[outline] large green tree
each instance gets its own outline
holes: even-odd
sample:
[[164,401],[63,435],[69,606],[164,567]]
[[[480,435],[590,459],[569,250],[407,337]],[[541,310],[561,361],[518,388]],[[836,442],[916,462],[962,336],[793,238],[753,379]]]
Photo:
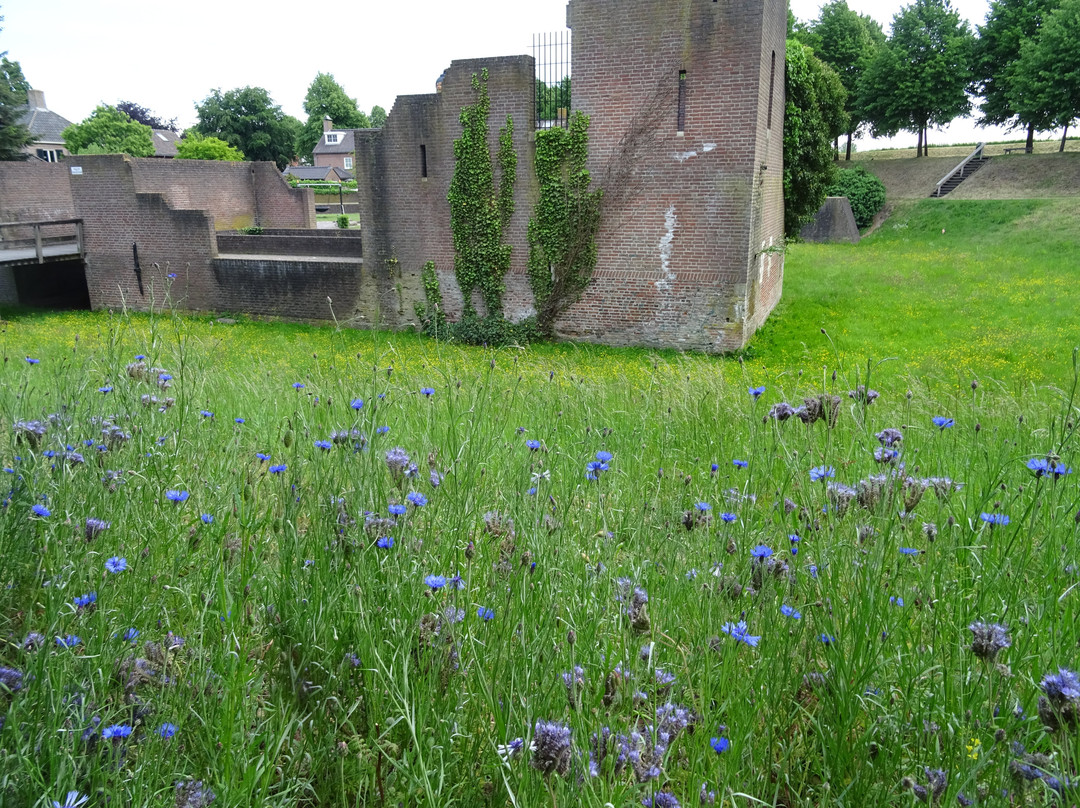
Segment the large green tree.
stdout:
[[280,170],[287,166],[296,153],[296,139],[301,125],[296,119],[285,115],[264,88],[248,86],[223,92],[217,88],[196,107],[198,122],[194,128],[199,134],[216,137],[242,151],[250,160],[275,162]]
[[109,154],[122,153],[137,157],[153,156],[155,152],[151,128],[133,120],[125,113],[112,106],[100,105],[83,121],[67,127],[62,134],[66,146],[72,154]]
[[811,219],[824,201],[828,187],[835,182],[838,170],[834,160],[833,141],[848,128],[845,110],[846,94],[840,79],[832,69],[815,56],[811,48],[795,40],[788,40],[786,48],[785,83],[786,100],[784,126],[784,183],[785,229],[788,236],[796,235],[804,224]]
[[116,106],[116,108],[138,122],[155,129],[177,132],[180,131],[176,124],[176,118],[170,119],[164,119],[158,116],[145,107],[134,102],[126,101],[120,101]]
[[873,135],[891,136],[902,130],[918,134],[918,156],[927,155],[927,134],[930,126],[942,126],[969,111],[971,106],[966,90],[972,79],[972,62],[975,39],[968,26],[946,0],[917,0],[894,15],[891,34],[885,46],[878,49],[859,82],[860,106],[870,124]]
[[381,128],[385,125],[388,115],[385,109],[378,105],[372,107],[369,116],[369,125],[374,128]]
[[1019,58],[1012,68],[1008,101],[1020,119],[1036,121],[1036,128],[1064,127],[1059,151],[1064,151],[1068,127],[1080,114],[1080,0],[1062,0],[1059,6],[1048,14],[1036,38],[1026,40],[1021,46]]
[[18,62],[9,61],[6,56],[0,55],[0,160],[15,161],[25,160],[29,156],[21,150],[34,141],[32,133],[21,122],[25,114],[28,86]]
[[329,116],[335,129],[365,128],[371,125],[368,116],[359,108],[356,100],[348,96],[345,90],[334,78],[332,74],[319,72],[310,85],[306,94],[303,106],[308,118],[299,136],[296,153],[309,159],[323,132],[323,119]]
[[885,43],[886,38],[879,24],[868,16],[859,14],[848,7],[846,0],[832,0],[821,7],[818,19],[811,25],[808,38],[802,41],[811,46],[817,56],[837,73],[847,93],[846,112],[848,116],[846,135],[846,161],[851,159],[853,137],[858,135],[866,123],[859,101],[858,84],[867,66],[873,59],[877,49]]
[[224,141],[212,136],[208,137],[191,130],[177,144],[177,152],[176,159],[187,159],[233,161],[241,161],[246,160],[244,154]]

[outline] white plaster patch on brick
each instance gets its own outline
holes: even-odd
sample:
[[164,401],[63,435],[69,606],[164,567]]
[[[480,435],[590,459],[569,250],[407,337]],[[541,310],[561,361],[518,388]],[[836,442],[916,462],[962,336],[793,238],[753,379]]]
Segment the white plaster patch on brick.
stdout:
[[702,147],[702,152],[707,153],[717,148],[717,143],[704,143]]
[[674,159],[681,163],[698,155],[698,153],[695,149],[690,151],[677,152],[673,155]]
[[672,203],[665,213],[665,233],[660,240],[659,245],[661,264],[660,268],[662,276],[659,280],[655,281],[656,288],[660,290],[669,290],[676,276],[672,271],[670,265],[675,231],[678,226],[675,204]]

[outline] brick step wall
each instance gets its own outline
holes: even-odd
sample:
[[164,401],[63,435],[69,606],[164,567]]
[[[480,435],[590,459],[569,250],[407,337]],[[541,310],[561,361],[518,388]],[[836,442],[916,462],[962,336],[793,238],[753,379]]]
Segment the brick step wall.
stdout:
[[325,257],[356,258],[362,257],[362,240],[360,232],[343,230],[265,230],[259,235],[249,235],[232,232],[217,233],[218,254],[240,255],[321,256]]

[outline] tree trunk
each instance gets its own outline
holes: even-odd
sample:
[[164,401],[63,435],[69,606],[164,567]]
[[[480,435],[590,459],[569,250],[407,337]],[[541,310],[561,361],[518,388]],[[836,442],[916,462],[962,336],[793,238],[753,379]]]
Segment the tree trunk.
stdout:
[[923,130],[921,126],[918,131],[917,152],[916,156],[921,158],[922,154],[922,146]]
[[923,156],[928,157],[928,126],[924,125],[923,130],[923,136],[922,140],[923,144]]
[[834,139],[834,159],[839,161],[839,137]]
[[1026,151],[1028,153],[1033,153],[1033,148],[1034,124],[1029,123],[1027,128]]
[[850,162],[852,153],[852,134],[850,131],[847,135],[846,156],[845,160]]
[[1068,129],[1068,123],[1066,123],[1064,127],[1063,133],[1059,149],[1059,153],[1063,153],[1065,149],[1066,142]]

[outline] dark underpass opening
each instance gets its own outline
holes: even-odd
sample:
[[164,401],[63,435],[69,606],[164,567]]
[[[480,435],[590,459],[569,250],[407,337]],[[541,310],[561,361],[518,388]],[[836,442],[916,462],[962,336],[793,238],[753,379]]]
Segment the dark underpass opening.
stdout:
[[18,304],[31,307],[68,310],[75,309],[90,309],[90,299],[83,260],[76,259],[68,261],[59,261],[12,267],[18,298]]

